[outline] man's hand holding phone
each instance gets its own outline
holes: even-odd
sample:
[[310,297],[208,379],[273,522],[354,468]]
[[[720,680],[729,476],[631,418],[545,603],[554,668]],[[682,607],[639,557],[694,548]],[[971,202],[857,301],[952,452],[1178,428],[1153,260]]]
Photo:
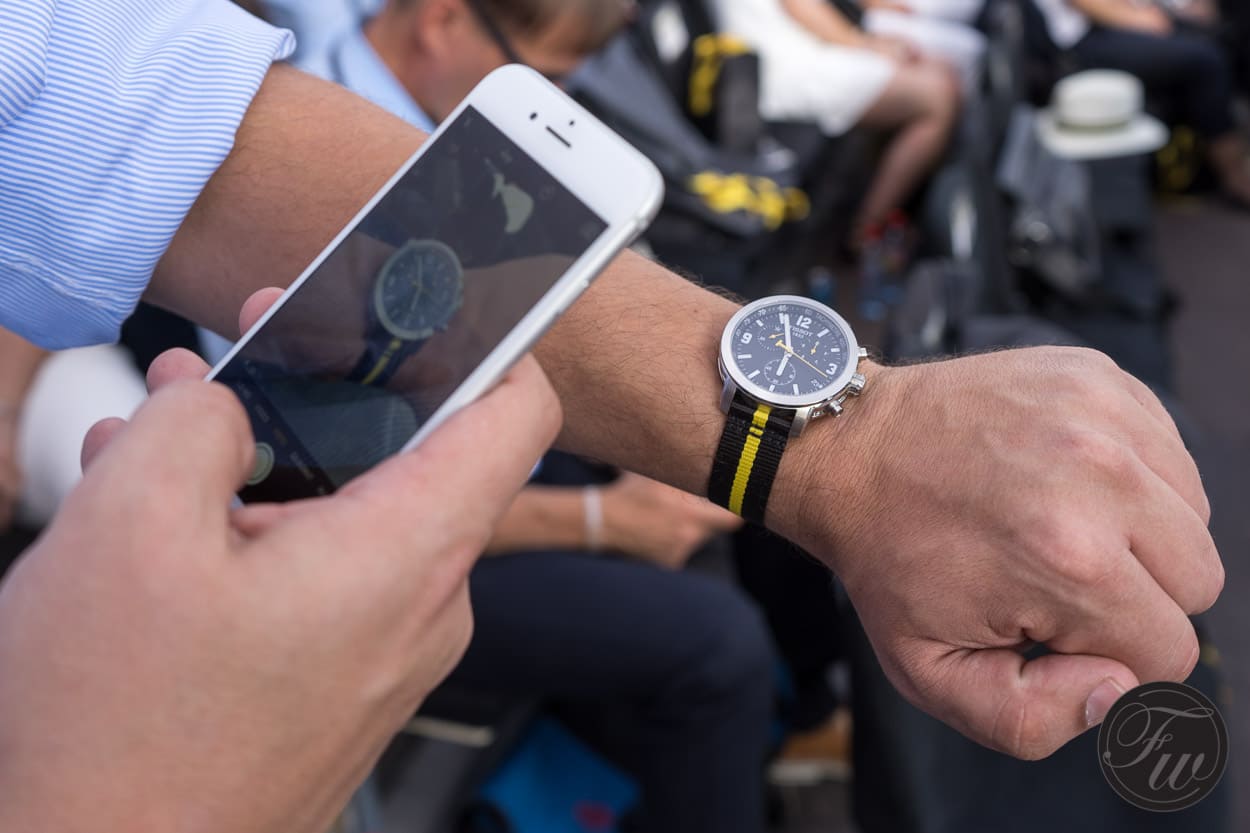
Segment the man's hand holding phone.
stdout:
[[[188,353],[174,353],[161,358],[152,373],[153,396],[130,423],[101,423],[87,440],[86,476],[44,538],[20,562],[0,593],[0,764],[10,775],[0,782],[0,830],[201,829],[323,831],[395,732],[459,659],[472,632],[466,578],[492,529],[558,431],[561,407],[537,364],[528,358],[484,399],[456,415],[416,450],[391,460],[327,499],[229,510],[232,497],[252,468],[253,444],[245,413],[227,389],[200,381],[206,367]],[[249,304],[250,320],[275,296],[270,293]]]

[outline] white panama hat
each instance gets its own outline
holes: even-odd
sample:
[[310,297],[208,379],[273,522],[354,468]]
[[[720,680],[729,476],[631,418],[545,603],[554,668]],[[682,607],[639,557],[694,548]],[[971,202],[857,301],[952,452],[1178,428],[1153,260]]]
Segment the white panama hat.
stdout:
[[1050,107],[1038,114],[1037,128],[1040,141],[1054,155],[1064,159],[1089,160],[1132,156],[1153,153],[1168,143],[1169,131],[1160,121],[1144,112],[1144,87],[1139,79],[1127,73],[1113,70],[1089,70],[1065,78],[1055,88]]

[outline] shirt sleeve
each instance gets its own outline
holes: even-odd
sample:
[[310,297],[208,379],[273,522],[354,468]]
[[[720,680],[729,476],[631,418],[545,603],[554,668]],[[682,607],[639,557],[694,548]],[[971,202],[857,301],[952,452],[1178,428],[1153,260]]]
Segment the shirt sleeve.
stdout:
[[116,340],[121,324],[133,310],[174,235],[207,182],[232,149],[237,128],[273,61],[286,58],[295,48],[291,33],[267,25],[225,0],[0,0],[0,325],[45,347],[58,349]]

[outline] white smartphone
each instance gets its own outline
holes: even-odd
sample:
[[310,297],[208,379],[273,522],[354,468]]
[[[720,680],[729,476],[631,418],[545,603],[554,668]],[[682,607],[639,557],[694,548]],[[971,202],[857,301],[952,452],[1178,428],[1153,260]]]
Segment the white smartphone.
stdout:
[[244,503],[289,501],[328,494],[387,458],[416,446],[450,416],[491,389],[589,285],[602,269],[652,221],[663,197],[662,177],[648,160],[535,71],[511,65],[489,75],[208,376],[236,392],[249,414],[257,445],[257,468],[239,496]]

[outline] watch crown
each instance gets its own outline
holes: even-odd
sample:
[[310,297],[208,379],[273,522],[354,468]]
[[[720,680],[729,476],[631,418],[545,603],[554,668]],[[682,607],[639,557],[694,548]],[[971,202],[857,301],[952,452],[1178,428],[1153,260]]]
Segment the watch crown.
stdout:
[[861,347],[858,352],[858,357],[861,359],[865,359],[869,358],[869,352],[867,348],[863,348]]
[[838,417],[844,412],[844,408],[839,402],[829,402],[824,409],[826,414],[833,417]]
[[866,386],[867,382],[866,377],[862,374],[854,374],[848,386],[848,393],[853,396],[858,396],[862,394]]

